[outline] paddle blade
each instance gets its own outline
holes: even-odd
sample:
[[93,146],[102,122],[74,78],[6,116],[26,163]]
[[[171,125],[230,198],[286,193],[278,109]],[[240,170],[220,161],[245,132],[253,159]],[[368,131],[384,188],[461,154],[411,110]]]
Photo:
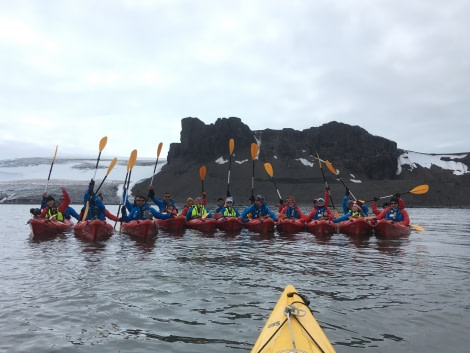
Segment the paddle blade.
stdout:
[[128,167],[129,171],[132,170],[136,162],[137,156],[137,151],[135,148],[131,153],[128,163]]
[[109,175],[109,174],[116,164],[117,162],[117,158],[115,157],[111,162],[107,170],[106,176]]
[[336,170],[331,163],[327,160],[326,159],[325,163],[327,167],[332,174],[337,175],[337,171]]
[[426,230],[422,227],[418,225],[410,225],[411,228],[418,231],[424,231]]
[[417,186],[409,191],[410,193],[415,194],[424,194],[428,192],[429,188],[430,187],[426,184],[421,185]]
[[234,146],[234,140],[232,137],[229,141],[229,154],[231,155],[233,154]]
[[159,158],[162,148],[163,144],[164,143],[160,142],[157,149],[157,158]]
[[258,145],[256,143],[252,143],[251,146],[251,154],[252,160],[255,160],[257,156],[258,152]]
[[264,167],[268,175],[272,178],[273,178],[273,169],[272,165],[268,162],[266,162],[265,164],[264,162]]
[[57,144],[55,151],[52,161],[53,164],[54,162],[55,161],[58,148],[58,146]]
[[99,147],[99,152],[101,153],[104,149],[107,143],[107,136],[105,136],[100,140]]
[[199,170],[200,179],[203,181],[205,179],[206,175],[206,166],[201,166]]

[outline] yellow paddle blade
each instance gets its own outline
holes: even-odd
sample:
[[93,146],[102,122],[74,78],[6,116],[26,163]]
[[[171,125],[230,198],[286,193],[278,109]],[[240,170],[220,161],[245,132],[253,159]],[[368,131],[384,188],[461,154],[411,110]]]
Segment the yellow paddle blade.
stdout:
[[416,194],[424,194],[428,192],[429,188],[430,187],[426,184],[424,184],[422,185],[417,186],[409,191],[411,192],[409,193]]
[[58,146],[57,144],[55,151],[52,161],[53,164],[54,162],[55,161],[58,148]]
[[251,154],[252,160],[255,160],[257,156],[258,152],[258,145],[256,143],[252,143],[251,146]]
[[203,181],[205,179],[206,173],[206,166],[201,166],[199,170],[200,179]]
[[131,153],[128,163],[128,166],[129,170],[132,170],[136,162],[137,156],[137,151],[135,148]]
[[325,162],[327,166],[327,167],[330,171],[332,174],[337,175],[337,171],[336,170],[333,166],[329,161],[330,160],[326,160]]
[[107,143],[107,136],[105,136],[100,140],[99,147],[99,152],[102,152],[104,149]]
[[229,141],[229,154],[232,155],[234,148],[234,140],[232,137]]
[[157,149],[157,158],[159,158],[162,148],[163,144],[164,143],[160,142]]
[[271,164],[267,162],[264,165],[264,167],[268,175],[272,178],[273,178],[273,168]]
[[426,230],[422,227],[418,225],[412,225],[414,224],[410,225],[411,228],[418,231],[424,231]]
[[109,174],[116,164],[117,162],[117,158],[115,157],[111,162],[107,170],[106,176],[109,175]]

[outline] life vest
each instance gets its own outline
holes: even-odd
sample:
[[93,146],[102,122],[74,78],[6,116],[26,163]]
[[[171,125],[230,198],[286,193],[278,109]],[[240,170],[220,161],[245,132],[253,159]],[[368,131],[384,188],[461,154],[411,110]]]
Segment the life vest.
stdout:
[[192,208],[191,214],[191,218],[201,218],[202,216],[203,215],[207,213],[204,206],[202,205],[194,205]]
[[329,218],[328,215],[327,211],[325,207],[321,207],[323,208],[318,208],[316,214],[316,219]]
[[51,218],[58,221],[63,221],[64,219],[64,215],[60,212],[59,212],[57,207],[50,207],[52,208],[48,208],[48,210],[46,213],[46,218],[51,219]]
[[288,207],[284,214],[286,214],[287,218],[298,218],[298,214],[296,208],[294,207]]
[[362,217],[362,212],[360,211],[351,211],[351,213],[350,217],[353,218],[358,218]]
[[234,211],[233,207],[226,207],[224,211],[224,214],[222,215],[229,217],[235,217],[237,216],[235,210]]
[[403,220],[403,216],[399,209],[391,209],[387,212],[386,219],[389,220],[397,221],[401,221]]

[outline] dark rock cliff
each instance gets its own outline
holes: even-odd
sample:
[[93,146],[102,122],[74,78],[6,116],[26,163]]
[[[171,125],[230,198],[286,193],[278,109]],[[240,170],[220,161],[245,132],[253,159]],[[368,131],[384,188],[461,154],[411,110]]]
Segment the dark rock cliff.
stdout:
[[[404,151],[397,148],[397,144],[382,137],[371,135],[362,127],[333,122],[301,131],[291,129],[252,131],[238,118],[220,118],[213,124],[207,125],[198,119],[189,117],[182,120],[181,142],[171,144],[167,158],[167,163],[159,174],[155,176],[153,184],[158,197],[167,191],[171,192],[173,199],[182,205],[187,197],[200,195],[204,186],[210,206],[218,197],[225,196],[228,187],[229,153],[229,140],[233,137],[235,144],[230,171],[230,191],[240,205],[245,204],[252,192],[252,179],[254,167],[254,194],[263,194],[270,205],[278,204],[278,191],[283,199],[293,194],[300,203],[310,203],[314,197],[322,196],[325,185],[322,170],[331,188],[333,200],[337,209],[345,192],[344,184],[323,164],[321,170],[317,158],[317,152],[322,160],[329,160],[337,171],[339,177],[358,199],[370,200],[375,196],[384,196],[408,191],[418,185],[428,184],[431,190],[423,195],[407,194],[403,196],[408,207],[441,206],[470,207],[470,174],[458,175],[434,166],[430,168],[404,166],[401,173],[397,174],[398,158]],[[149,180],[134,186],[133,193],[146,192]],[[250,145],[257,142],[259,151],[257,159],[252,161]],[[273,170],[273,179],[269,176],[264,167],[265,162],[271,163]],[[200,178],[199,167],[206,165],[207,173],[203,182]],[[470,165],[470,157],[460,160],[456,160]],[[221,156],[226,163],[219,162]]]

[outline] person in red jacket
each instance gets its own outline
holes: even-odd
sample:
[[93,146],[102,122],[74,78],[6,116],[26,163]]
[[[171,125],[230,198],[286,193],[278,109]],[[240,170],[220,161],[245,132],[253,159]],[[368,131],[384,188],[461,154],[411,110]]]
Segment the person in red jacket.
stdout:
[[399,200],[396,196],[390,199],[390,205],[387,209],[383,210],[380,214],[376,215],[375,220],[383,219],[390,220],[397,222],[401,222],[404,226],[405,225],[409,226],[410,222],[409,216],[407,212],[404,208],[400,208],[399,204]]
[[47,196],[46,201],[46,206],[39,215],[38,217],[41,218],[53,219],[59,221],[64,221],[64,214],[66,210],[70,203],[70,198],[65,188],[62,188],[62,196],[64,200],[59,206],[56,206],[56,200],[51,196]]

